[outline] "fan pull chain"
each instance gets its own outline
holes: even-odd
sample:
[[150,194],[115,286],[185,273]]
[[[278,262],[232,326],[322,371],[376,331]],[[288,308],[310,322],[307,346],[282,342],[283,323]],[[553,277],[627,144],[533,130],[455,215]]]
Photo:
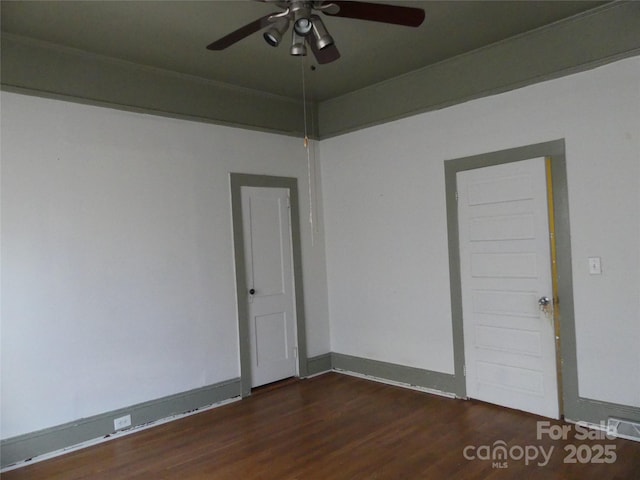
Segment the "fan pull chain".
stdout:
[[302,94],[304,122],[304,141],[303,143],[306,150],[307,156],[308,191],[309,209],[309,222],[311,230],[311,240],[312,248],[314,245],[314,226],[313,205],[312,184],[311,161],[310,144],[308,136],[307,121],[307,108],[305,72],[305,56],[301,56],[302,78]]

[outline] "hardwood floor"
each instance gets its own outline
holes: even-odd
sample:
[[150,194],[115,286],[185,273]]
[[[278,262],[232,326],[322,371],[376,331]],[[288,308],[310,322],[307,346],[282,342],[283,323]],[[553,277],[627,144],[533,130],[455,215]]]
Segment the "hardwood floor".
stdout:
[[[581,432],[571,425],[553,421],[551,425],[566,425],[571,432],[567,440],[553,440],[546,434],[537,440],[537,421],[544,421],[540,417],[479,402],[449,399],[330,372],[307,380],[291,381],[257,390],[249,398],[59,457],[1,474],[3,480],[72,479],[179,479],[242,479],[319,479],[581,479],[640,479],[640,443],[626,440],[579,440]],[[497,449],[504,441],[508,450],[505,468],[499,468],[490,460],[480,460]],[[616,457],[613,463],[583,463],[579,461],[612,459]],[[577,463],[563,463],[575,449]],[[532,461],[519,456],[526,453],[532,458],[535,450],[538,457]],[[552,448],[546,465],[540,449],[547,453]]]

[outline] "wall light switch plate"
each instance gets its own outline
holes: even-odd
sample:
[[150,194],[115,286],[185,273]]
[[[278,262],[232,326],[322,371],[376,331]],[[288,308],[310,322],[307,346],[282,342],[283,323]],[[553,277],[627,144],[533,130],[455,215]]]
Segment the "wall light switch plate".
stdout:
[[594,275],[598,275],[602,274],[601,263],[601,258],[599,257],[589,257],[588,261],[589,265],[589,274]]

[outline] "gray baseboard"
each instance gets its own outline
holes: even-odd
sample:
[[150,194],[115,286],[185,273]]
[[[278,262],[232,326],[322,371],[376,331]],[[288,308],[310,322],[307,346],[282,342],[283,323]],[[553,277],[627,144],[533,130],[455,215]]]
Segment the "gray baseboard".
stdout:
[[[175,415],[190,412],[222,401],[241,396],[241,386],[240,379],[233,379],[228,381],[124,408],[35,432],[10,438],[0,442],[1,468],[44,454],[57,451],[114,433],[113,420],[121,416],[130,414],[132,418],[132,426],[140,426]],[[376,378],[449,393],[456,391],[456,380],[454,375],[338,353],[328,353],[307,359],[308,375],[313,375],[332,370],[342,370]],[[610,417],[640,422],[640,408],[584,398],[580,398],[564,412],[567,419],[574,422],[581,421],[596,424],[606,421]]]
[[358,357],[337,353],[331,353],[332,368],[338,370],[343,370],[391,381],[429,389],[436,390],[446,393],[452,393],[456,391],[455,384],[455,375],[380,361]]
[[132,420],[132,427],[140,426],[175,415],[185,413],[239,396],[241,395],[240,378],[227,381],[123,408],[49,428],[3,440],[0,444],[1,468],[6,467],[21,461],[28,460],[36,456],[57,451],[114,433],[113,419],[129,414]]
[[310,376],[330,371],[332,370],[332,353],[327,353],[322,355],[321,355],[307,359],[307,376]]
[[[457,384],[454,375],[437,372],[353,356],[337,353],[331,353],[331,363],[332,369],[352,372],[364,375],[439,391],[449,393],[455,393]],[[612,417],[636,422],[640,422],[640,408],[632,406],[618,404],[581,397],[565,406],[566,410],[564,416],[570,422],[585,422],[596,425],[607,422],[608,418]]]
[[596,400],[587,398],[579,397],[577,401],[573,401],[570,405],[565,405],[564,418],[575,423],[580,421],[598,425],[603,423],[605,424],[610,417],[627,420],[635,422],[640,422],[640,408],[631,406]]

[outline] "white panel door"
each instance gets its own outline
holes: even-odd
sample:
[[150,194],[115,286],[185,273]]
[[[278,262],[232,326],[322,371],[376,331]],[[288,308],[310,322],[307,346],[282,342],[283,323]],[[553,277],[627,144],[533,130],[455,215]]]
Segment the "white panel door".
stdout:
[[290,225],[289,194],[288,189],[276,188],[242,187],[241,191],[243,215],[244,249],[245,249],[251,364],[251,382],[254,387],[293,376],[297,374],[296,347],[296,324],[294,304],[294,288]]
[[555,342],[552,303],[543,312],[538,301],[542,298],[552,299],[552,285],[545,158],[527,160],[457,173],[460,263],[467,395],[472,398],[553,418],[559,417]]

